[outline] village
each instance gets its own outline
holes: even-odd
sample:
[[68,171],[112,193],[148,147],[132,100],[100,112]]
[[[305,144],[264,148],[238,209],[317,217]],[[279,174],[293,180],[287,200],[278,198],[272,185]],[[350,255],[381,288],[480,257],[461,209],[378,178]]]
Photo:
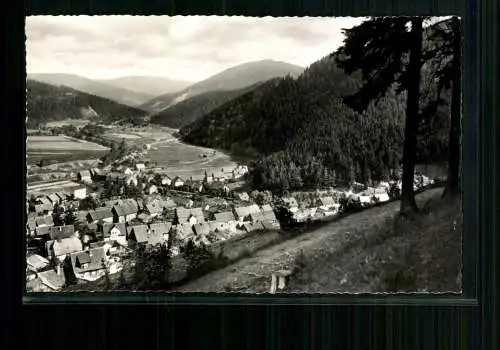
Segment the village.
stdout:
[[[148,162],[133,162],[129,157],[127,161],[78,171],[73,181],[51,182],[48,193],[44,186],[28,189],[27,198],[27,258],[26,281],[28,291],[59,291],[72,284],[94,281],[120,272],[126,262],[132,258],[132,253],[138,246],[149,247],[165,244],[173,257],[180,255],[188,242],[206,246],[253,233],[264,234],[289,228],[291,223],[305,223],[331,220],[345,212],[347,205],[357,205],[359,210],[391,200],[390,191],[394,186],[400,189],[401,184],[396,182],[381,182],[374,188],[355,183],[347,190],[317,190],[313,192],[297,192],[284,196],[274,196],[268,192],[249,191],[245,179],[249,171],[247,166],[239,165],[233,169],[198,175],[194,174],[188,178],[169,176],[168,169],[153,166]],[[422,189],[433,183],[421,174],[415,181],[415,189]],[[54,185],[59,185],[59,191],[49,192]]]

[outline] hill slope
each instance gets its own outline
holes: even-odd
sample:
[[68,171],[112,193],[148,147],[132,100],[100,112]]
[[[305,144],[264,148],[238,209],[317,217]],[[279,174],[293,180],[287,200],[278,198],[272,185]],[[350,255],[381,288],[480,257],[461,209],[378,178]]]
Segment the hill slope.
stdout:
[[295,77],[303,71],[302,67],[283,62],[279,62],[271,60],[258,61],[246,63],[227,69],[200,82],[196,83],[181,91],[175,94],[168,93],[157,97],[139,106],[143,109],[156,113],[175,104],[194,96],[207,92],[221,90],[227,91],[241,89],[272,78],[290,75]]
[[105,98],[130,106],[137,106],[154,97],[154,94],[149,94],[130,90],[123,87],[128,85],[117,86],[71,74],[46,73],[48,74],[28,74],[28,79],[30,79],[57,86],[62,85],[87,93]]
[[241,89],[226,91],[211,91],[189,98],[161,111],[150,118],[151,123],[167,126],[173,128],[181,128],[195,121],[223,104],[256,88],[262,84],[258,83]]
[[128,106],[123,105],[111,100],[85,93],[77,90],[62,86],[56,86],[28,79],[27,82],[27,114],[28,118],[27,122],[28,128],[35,128],[46,122],[67,119],[94,119],[104,123],[115,121],[141,120],[145,113],[144,111]]
[[[381,179],[389,175],[389,169],[397,168],[402,155],[403,130],[405,115],[405,94],[397,95],[392,90],[377,103],[373,102],[365,113],[359,114],[347,107],[342,101],[342,97],[357,90],[361,83],[358,74],[348,76],[337,66],[336,57],[323,59],[312,65],[297,79],[281,78],[265,84],[223,105],[202,118],[180,130],[184,140],[201,146],[226,149],[255,158],[253,177],[254,186],[274,190],[283,190],[303,187],[330,186],[337,181],[348,182],[355,180],[362,182]],[[430,122],[432,132],[419,139],[421,161],[446,159],[448,109],[444,106]],[[439,151],[431,153],[429,144]]]
[[134,92],[148,95],[152,97],[168,93],[174,93],[182,90],[193,84],[189,82],[171,79],[163,77],[141,76],[127,76],[118,78],[105,80],[100,80],[100,82],[117,87],[125,87],[129,90]]

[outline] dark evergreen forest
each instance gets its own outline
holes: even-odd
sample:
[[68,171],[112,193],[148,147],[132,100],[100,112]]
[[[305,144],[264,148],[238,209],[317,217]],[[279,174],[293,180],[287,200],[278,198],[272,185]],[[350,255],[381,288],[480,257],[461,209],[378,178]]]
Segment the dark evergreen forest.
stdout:
[[[347,74],[339,65],[340,52],[315,62],[298,78],[273,79],[252,91],[225,104],[191,124],[181,129],[181,135],[185,141],[203,146],[226,149],[236,154],[248,156],[254,159],[252,166],[252,180],[257,189],[284,190],[308,187],[329,186],[357,181],[367,183],[389,178],[390,170],[400,168],[403,148],[406,99],[406,92],[398,93],[396,83],[380,99],[371,101],[364,112],[356,112],[345,104],[344,97],[355,94],[362,85],[361,73]],[[447,161],[450,91],[445,89],[442,95],[443,101],[432,114],[419,122],[417,132],[417,160],[420,164]],[[422,68],[420,111],[423,115],[436,95],[436,85],[432,77],[433,66],[429,63]]]

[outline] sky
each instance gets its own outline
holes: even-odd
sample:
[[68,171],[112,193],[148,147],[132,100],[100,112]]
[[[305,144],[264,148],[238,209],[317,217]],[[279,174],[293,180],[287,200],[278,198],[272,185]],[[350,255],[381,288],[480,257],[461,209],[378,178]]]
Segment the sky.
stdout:
[[26,18],[26,55],[28,73],[62,73],[75,74],[93,79],[109,79],[125,76],[154,76],[194,82],[202,80],[233,66],[246,62],[268,59],[287,62],[305,67],[337,49],[343,42],[342,29],[360,24],[364,19],[352,17],[274,17],[254,18],[250,17],[180,16],[31,16]]

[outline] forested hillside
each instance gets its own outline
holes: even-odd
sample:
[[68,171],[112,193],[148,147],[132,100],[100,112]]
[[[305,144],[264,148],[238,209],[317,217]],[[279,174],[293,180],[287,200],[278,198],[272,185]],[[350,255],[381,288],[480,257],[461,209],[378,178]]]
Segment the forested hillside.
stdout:
[[[185,141],[203,146],[226,149],[255,158],[252,180],[257,187],[279,190],[320,185],[328,186],[338,182],[355,180],[365,182],[381,179],[389,175],[389,170],[398,167],[402,156],[403,131],[405,116],[405,94],[397,95],[393,89],[377,103],[373,102],[365,113],[354,112],[343,103],[343,96],[351,94],[359,88],[361,81],[357,74],[347,75],[338,67],[336,56],[325,58],[310,66],[298,79],[278,78],[218,108],[208,115],[181,129],[181,134]],[[443,105],[434,116],[422,122],[419,140],[419,161],[426,162],[446,159],[447,137],[447,106]],[[422,94],[431,96],[433,87],[428,83]]]
[[216,108],[231,100],[252,90],[262,84],[260,83],[241,89],[226,91],[211,91],[189,98],[170,107],[150,117],[151,123],[167,126],[173,128],[180,128],[191,123],[209,113]]
[[133,83],[117,85],[110,84],[103,81],[94,80],[72,74],[54,73],[41,73],[39,74],[28,74],[28,79],[52,85],[68,87],[89,94],[112,100],[118,103],[134,107],[147,101],[154,97],[156,95],[130,89],[134,87]]
[[249,62],[229,68],[206,79],[198,82],[177,93],[165,93],[164,95],[158,96],[139,106],[140,108],[153,113],[157,113],[173,105],[181,102],[190,98],[207,92],[218,91],[229,91],[243,89],[252,85],[277,77],[291,76],[296,78],[303,70],[303,68],[292,64],[270,60],[263,60],[261,61]]
[[145,114],[144,111],[131,107],[123,105],[113,101],[78,91],[70,88],[42,83],[28,79],[27,82],[27,124],[28,128],[36,128],[41,124],[51,121],[70,119],[91,119],[106,123],[116,121],[140,121]]

